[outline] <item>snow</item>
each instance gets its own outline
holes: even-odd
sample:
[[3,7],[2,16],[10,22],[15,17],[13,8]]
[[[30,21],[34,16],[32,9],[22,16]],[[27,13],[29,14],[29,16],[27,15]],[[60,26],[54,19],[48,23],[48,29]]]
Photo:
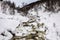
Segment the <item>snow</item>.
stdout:
[[[27,17],[23,17],[23,16],[16,14],[18,15],[11,15],[7,14],[9,15],[3,14],[1,11],[0,13],[0,34],[3,33],[6,35],[7,36],[4,36],[0,35],[0,40],[8,40],[12,38],[12,34],[7,31],[7,30],[11,30],[14,34],[14,31],[18,25],[22,22],[27,21],[29,19]],[[8,11],[7,12],[8,14]],[[4,32],[5,32],[6,33],[4,33]]]
[[[52,40],[58,40],[56,39],[60,40],[60,35],[59,37],[60,33],[60,12],[56,13],[52,13],[52,15],[51,12],[43,12],[44,8],[43,10],[39,10],[38,12],[38,16],[40,16],[40,21],[41,23],[45,23],[45,24],[48,29],[46,36],[47,39]],[[56,24],[54,28],[54,22]],[[58,31],[58,37],[57,35],[56,31],[57,33]],[[51,15],[49,15],[50,13]],[[33,15],[34,15],[34,14],[33,13]]]
[[[0,34],[4,32],[4,34],[7,36],[4,36],[0,35],[0,40],[10,40],[8,39],[12,38],[12,34],[7,31],[7,30],[11,30],[12,31],[18,36],[24,36],[30,34],[29,30],[30,32],[32,30],[31,27],[22,27],[22,26],[18,29],[20,30],[16,29],[16,28],[20,23],[25,22],[29,20],[29,18],[24,16],[19,15],[16,11],[16,14],[14,15],[8,15],[4,14],[1,12],[0,13]],[[40,21],[38,22],[43,23],[45,23],[45,26],[49,29],[47,31],[46,38],[50,40],[58,40],[56,39],[60,40],[60,12],[51,14],[51,12],[43,12],[44,8],[43,10],[39,10],[38,12],[38,16],[40,16]],[[34,17],[36,14],[36,12],[32,11],[34,12],[29,13],[32,14]],[[36,23],[32,23],[35,25],[36,25]],[[45,28],[41,29],[39,30],[45,30],[43,29]],[[26,33],[23,35],[21,34]],[[54,25],[55,22],[56,25]],[[35,29],[38,30],[40,29]],[[21,33],[16,33],[19,32]],[[58,31],[58,36],[57,34]],[[0,10],[1,11],[1,7]],[[14,1],[15,0],[13,0],[13,1]],[[8,12],[7,11],[7,13],[8,13]],[[50,14],[52,15],[49,15]],[[38,19],[38,18],[37,17],[37,19]],[[22,24],[21,23],[21,25],[22,25]],[[29,31],[26,31],[27,30]]]
[[[47,39],[49,39],[49,40],[57,40],[57,39],[60,40],[57,38],[58,37],[56,33],[56,30],[57,32],[60,33],[59,29],[60,30],[60,27],[59,27],[60,26],[60,18],[59,17],[60,17],[60,13],[53,14],[51,16],[48,16],[48,12],[47,13],[41,13],[41,12],[38,12],[41,13],[40,15],[41,15],[41,22],[45,23],[48,28],[48,34],[46,35]],[[55,23],[56,24],[56,27],[53,26],[53,23]],[[44,18],[46,18],[44,19]],[[41,14],[42,14],[42,15]],[[60,34],[59,34],[60,35]]]

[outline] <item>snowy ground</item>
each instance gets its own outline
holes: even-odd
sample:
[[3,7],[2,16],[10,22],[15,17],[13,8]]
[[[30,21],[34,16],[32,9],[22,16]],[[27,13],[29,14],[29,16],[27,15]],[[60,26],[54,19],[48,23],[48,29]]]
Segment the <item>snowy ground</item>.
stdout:
[[[41,11],[39,11],[39,16],[41,16],[40,18],[41,18],[41,21],[40,21],[42,23],[42,22],[45,23],[45,24],[48,28],[47,34],[46,37],[47,39],[50,39],[50,40],[57,40],[58,39],[59,40],[60,39],[60,13],[53,14],[50,16],[48,15],[49,13],[48,12],[45,12],[45,13]],[[29,19],[26,19],[26,17],[24,18],[25,17],[11,16],[11,15],[4,15],[4,14],[0,14],[0,33],[4,32],[5,30],[9,29],[12,30],[12,31],[15,30],[16,27],[18,26],[19,23],[20,23],[20,20],[23,20],[24,21]],[[1,37],[3,38],[6,38],[0,35],[0,40],[1,40]],[[20,18],[19,20],[17,18]],[[12,18],[14,18],[12,19]],[[23,30],[25,30],[23,29]],[[59,33],[57,34],[57,33]],[[7,38],[8,38],[9,36]],[[17,18],[16,17],[17,17]],[[55,25],[56,24],[56,25]],[[20,34],[21,35],[21,34]]]
[[[51,12],[43,12],[43,10],[40,10],[38,11],[38,16],[40,16],[40,18],[41,20],[40,21],[41,23],[45,23],[45,25],[48,28],[47,34],[46,34],[46,38],[50,40],[60,40],[60,12],[57,13],[53,13],[52,15]],[[2,35],[0,35],[0,40],[9,40],[10,38],[12,38],[12,35],[7,31],[8,30],[14,31],[16,27],[18,26],[20,23],[24,21],[24,22],[30,19],[28,17],[24,17],[20,15],[6,15],[1,12],[0,12],[0,34],[3,32],[4,32],[5,35],[7,35],[7,36],[2,36]],[[26,34],[29,32],[25,31],[27,29],[28,30],[28,29],[32,29],[28,27],[28,28],[22,28]],[[36,15],[35,12],[31,12],[33,15]],[[20,35],[22,35],[21,33]],[[1,11],[1,9],[0,10]],[[51,14],[51,15],[50,14]],[[18,35],[18,34],[17,34]]]

